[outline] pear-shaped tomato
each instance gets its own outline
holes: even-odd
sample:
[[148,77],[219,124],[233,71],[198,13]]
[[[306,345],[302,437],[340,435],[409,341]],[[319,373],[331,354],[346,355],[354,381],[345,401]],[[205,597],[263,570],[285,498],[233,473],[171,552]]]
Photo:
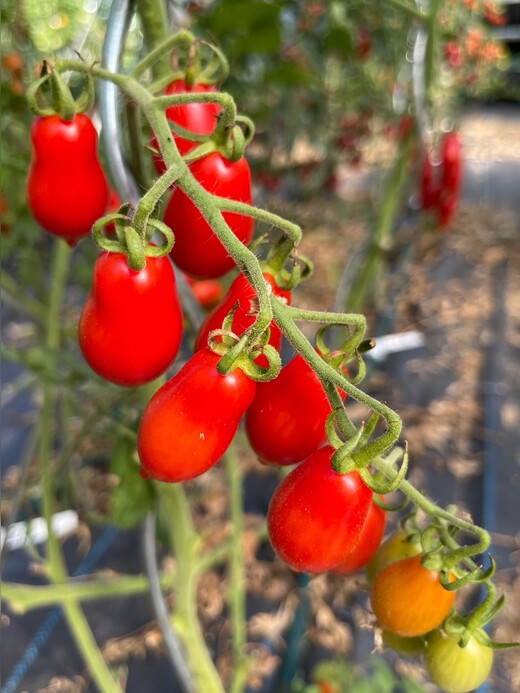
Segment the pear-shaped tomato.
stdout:
[[301,461],[317,450],[326,440],[325,422],[331,411],[331,407],[318,377],[301,355],[297,354],[280,372],[276,379],[259,383],[254,400],[246,415],[246,432],[251,446],[263,464],[282,465],[290,465]]
[[144,410],[138,432],[138,450],[141,463],[145,475],[165,482],[178,482],[193,479],[206,471],[218,461],[231,443],[242,416],[253,398],[257,383],[248,378],[239,367],[226,375],[220,375],[216,366],[221,357],[206,347],[193,355],[175,376],[163,385],[154,395]]
[[372,491],[366,486],[357,472],[339,474],[333,471],[330,463],[334,448],[326,446],[317,451],[296,467],[283,479],[273,494],[267,513],[267,526],[269,538],[275,551],[293,570],[312,573],[326,571],[341,563],[356,546],[372,501]]
[[97,155],[97,133],[90,119],[84,113],[78,113],[69,121],[63,120],[59,116],[39,117],[34,120],[31,129],[32,157],[26,184],[27,202],[32,215],[43,228],[52,234],[64,238],[71,246],[90,232],[94,222],[104,214],[109,200],[109,188]]
[[[214,278],[222,276],[234,267],[235,263],[193,202],[177,187],[171,197],[164,214],[164,222],[174,231],[175,243],[171,255],[176,265],[183,271],[195,277],[204,278]],[[226,198],[251,204],[252,200],[250,168],[244,156],[234,163],[226,159],[217,151],[190,164],[191,173],[204,188],[215,195]],[[252,218],[235,213],[225,212],[223,218],[240,241],[247,245],[252,239],[254,222]]]
[[[168,120],[182,127],[196,135],[210,135],[215,127],[220,109],[216,103],[197,103],[192,103],[168,106],[165,112]],[[171,95],[185,93],[207,93],[216,91],[216,86],[196,83],[189,87],[184,80],[178,79],[169,84],[164,91],[164,95]],[[182,137],[173,132],[173,138],[181,155],[185,154],[195,147],[198,143]],[[164,173],[166,168],[162,158],[159,154],[154,154],[152,158],[155,167],[159,174]],[[159,148],[156,138],[152,135],[151,146],[155,149]]]
[[88,364],[99,376],[119,385],[134,386],[149,382],[162,374],[174,360],[180,347],[182,332],[182,313],[177,293],[174,272],[169,257],[146,257],[146,266],[137,272],[129,268],[125,254],[103,252],[98,256],[94,268],[92,289],[84,304],[79,323],[78,333],[80,348]]
[[[195,344],[195,351],[206,346],[209,333],[213,330],[222,328],[223,321],[230,311],[234,308],[231,330],[239,336],[255,321],[258,308],[255,304],[256,300],[256,293],[253,287],[244,275],[240,274],[233,281],[223,299],[206,318],[199,329]],[[274,294],[290,305],[291,296],[290,291],[285,291],[279,288],[273,276],[267,272],[262,275],[266,283]],[[278,350],[281,343],[281,331],[272,320],[270,327],[269,343]]]

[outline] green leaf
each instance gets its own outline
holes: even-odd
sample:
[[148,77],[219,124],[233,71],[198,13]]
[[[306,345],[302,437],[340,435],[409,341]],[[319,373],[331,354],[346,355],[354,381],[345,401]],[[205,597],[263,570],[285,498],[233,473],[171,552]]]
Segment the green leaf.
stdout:
[[120,477],[120,481],[112,494],[110,502],[110,510],[114,523],[124,529],[132,528],[152,510],[155,500],[155,491],[152,483],[142,478],[139,473],[139,467],[133,457],[134,447],[129,441],[121,440],[116,443],[109,465],[110,472]]
[[289,86],[303,86],[311,84],[314,80],[314,75],[311,70],[303,66],[293,62],[286,61],[280,62],[274,67],[266,72],[264,78],[268,82],[272,82]]

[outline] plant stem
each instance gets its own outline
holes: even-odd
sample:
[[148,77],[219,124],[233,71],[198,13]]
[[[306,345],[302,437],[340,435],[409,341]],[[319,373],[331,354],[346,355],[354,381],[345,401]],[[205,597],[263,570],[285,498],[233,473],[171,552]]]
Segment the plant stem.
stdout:
[[419,20],[422,22],[426,21],[427,15],[408,0],[388,0],[389,4],[390,4],[395,8],[403,11],[414,18]]
[[[55,427],[53,418],[56,401],[54,386],[45,379],[42,385],[42,403],[40,423],[40,457],[42,500],[42,510],[47,526],[47,568],[49,576],[53,582],[66,582],[67,573],[59,542],[52,530],[52,521],[54,501],[53,474],[51,467],[51,459],[54,442]],[[64,604],[64,614],[79,650],[85,661],[89,670],[101,693],[120,693],[121,691],[108,669],[81,609],[77,603]],[[71,249],[63,240],[56,240],[50,275],[51,281],[45,324],[45,347],[51,352],[58,350],[60,340],[60,307],[68,271]]]
[[[144,38],[144,42],[148,49],[152,49],[167,39],[169,32],[169,24],[164,0],[136,0],[136,9],[141,21]],[[164,54],[154,61],[151,67],[154,78],[157,79],[166,74],[170,71],[168,55]]]
[[160,494],[162,508],[167,510],[171,541],[176,561],[177,569],[175,579],[175,608],[171,617],[173,626],[183,643],[191,672],[197,685],[196,690],[206,693],[224,693],[222,683],[207,648],[198,618],[197,609],[197,559],[200,541],[193,525],[188,502],[182,485],[157,483],[157,487]]
[[229,581],[228,596],[230,612],[233,662],[232,676],[229,689],[230,693],[241,693],[245,685],[247,674],[247,662],[244,655],[246,640],[246,624],[245,599],[243,549],[243,507],[242,476],[240,470],[238,456],[232,446],[225,455],[225,465],[228,483],[230,515],[232,529],[231,546],[229,560]]

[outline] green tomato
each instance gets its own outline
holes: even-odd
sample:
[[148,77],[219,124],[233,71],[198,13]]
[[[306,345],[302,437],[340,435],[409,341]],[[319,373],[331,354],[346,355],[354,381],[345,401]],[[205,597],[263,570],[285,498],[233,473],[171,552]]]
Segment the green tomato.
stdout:
[[382,639],[385,646],[392,649],[397,653],[404,656],[417,656],[424,653],[425,645],[424,641],[422,637],[408,637],[397,635],[397,634],[387,630],[382,630]]
[[448,693],[467,693],[479,687],[488,677],[492,667],[494,654],[492,649],[482,644],[472,635],[466,647],[462,648],[458,645],[459,636],[454,634],[446,635],[439,631],[435,631],[427,638],[424,659],[428,674],[434,684]]
[[384,540],[366,566],[365,570],[368,583],[372,584],[378,574],[386,567],[392,563],[421,553],[422,548],[420,543],[407,541],[407,533],[403,530],[398,530]]

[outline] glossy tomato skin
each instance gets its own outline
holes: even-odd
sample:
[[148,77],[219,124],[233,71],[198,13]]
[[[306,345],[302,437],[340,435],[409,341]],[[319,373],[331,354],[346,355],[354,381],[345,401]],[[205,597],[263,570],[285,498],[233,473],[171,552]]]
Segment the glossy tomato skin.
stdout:
[[329,571],[335,574],[349,574],[355,572],[367,564],[378,548],[383,537],[386,520],[386,514],[384,510],[373,501],[369,506],[369,510],[357,542],[354,548],[343,562]]
[[439,631],[435,631],[427,639],[424,660],[428,674],[434,684],[448,693],[469,693],[482,685],[488,677],[492,669],[494,654],[492,649],[482,644],[472,635],[466,647],[462,649],[458,644],[459,636],[452,634],[446,635]]
[[207,347],[195,353],[174,377],[164,384],[155,394],[145,408],[138,431],[138,451],[142,467],[148,476],[164,482],[178,482],[190,480],[204,473],[218,461],[231,443],[242,416],[252,400],[256,389],[256,383],[248,378],[238,367],[226,376],[219,374],[216,367],[220,357]]
[[330,446],[325,446],[315,452],[290,472],[281,482],[273,494],[267,514],[267,525],[270,541],[277,555],[295,571],[314,573],[326,571],[344,561],[357,542],[372,500],[372,492],[363,482],[356,471],[341,476],[331,469],[330,462],[334,449]]
[[[175,243],[170,255],[175,263],[182,271],[199,278],[218,278],[234,268],[235,263],[194,204],[180,189],[176,187],[164,212],[164,222],[174,231]],[[228,161],[217,152],[213,153],[194,162],[190,166],[191,172],[195,178],[205,189],[218,196],[252,204],[250,168],[244,157],[235,162]],[[251,218],[234,213],[224,212],[223,216],[233,232],[241,242],[247,245],[252,239],[254,222]]]
[[455,592],[447,590],[440,584],[438,571],[424,569],[420,562],[421,554],[391,563],[378,574],[372,586],[371,595],[372,609],[380,626],[400,636],[411,637],[424,635],[440,625],[450,611],[454,600]]
[[[235,306],[232,323],[231,330],[239,336],[256,320],[255,302],[256,298],[256,292],[244,275],[240,273],[232,283],[223,299],[206,318],[199,329],[195,343],[195,351],[207,345],[208,335],[213,330],[222,328],[223,320]],[[290,304],[291,298],[291,291],[284,291],[278,287],[274,278],[270,273],[264,273],[263,277],[273,294],[282,299],[285,303]],[[269,343],[277,349],[280,349],[282,333],[273,321],[270,326],[270,332]]]
[[[166,112],[167,119],[197,135],[209,135],[214,131],[220,109],[216,103],[191,103],[167,107]],[[196,83],[189,87],[182,78],[174,81],[164,89],[164,96],[183,93],[209,93],[218,91],[215,86]],[[198,144],[174,133],[173,138],[181,155],[186,154]],[[166,168],[161,156],[154,153],[153,158],[154,166],[159,174],[165,173]],[[156,138],[152,135],[151,146],[157,150],[158,146]]]
[[365,567],[366,576],[369,584],[373,583],[377,575],[388,565],[402,559],[418,555],[423,550],[419,541],[408,541],[408,534],[403,530],[399,529],[387,537],[380,545]]
[[70,245],[74,245],[79,239],[90,233],[93,223],[105,213],[109,199],[109,187],[97,155],[97,133],[90,119],[84,113],[78,113],[68,122],[56,116],[37,117],[31,127],[31,138],[32,156],[26,184],[26,193],[29,209],[38,223],[51,234],[64,238]]
[[277,377],[271,381],[259,383],[256,396],[246,415],[245,423],[248,440],[253,450],[264,464],[279,465],[290,465],[301,461],[313,453],[326,441],[325,422],[331,411],[331,407],[320,382],[316,374],[299,353],[288,364],[284,366]]
[[97,374],[109,381],[124,386],[136,386],[152,380],[161,375],[175,359],[180,346],[182,334],[182,312],[176,289],[175,276],[169,257],[147,257],[145,267],[138,272],[129,268],[124,254],[103,252],[98,257],[94,267],[92,288],[82,309],[78,330],[79,344],[86,361]]

